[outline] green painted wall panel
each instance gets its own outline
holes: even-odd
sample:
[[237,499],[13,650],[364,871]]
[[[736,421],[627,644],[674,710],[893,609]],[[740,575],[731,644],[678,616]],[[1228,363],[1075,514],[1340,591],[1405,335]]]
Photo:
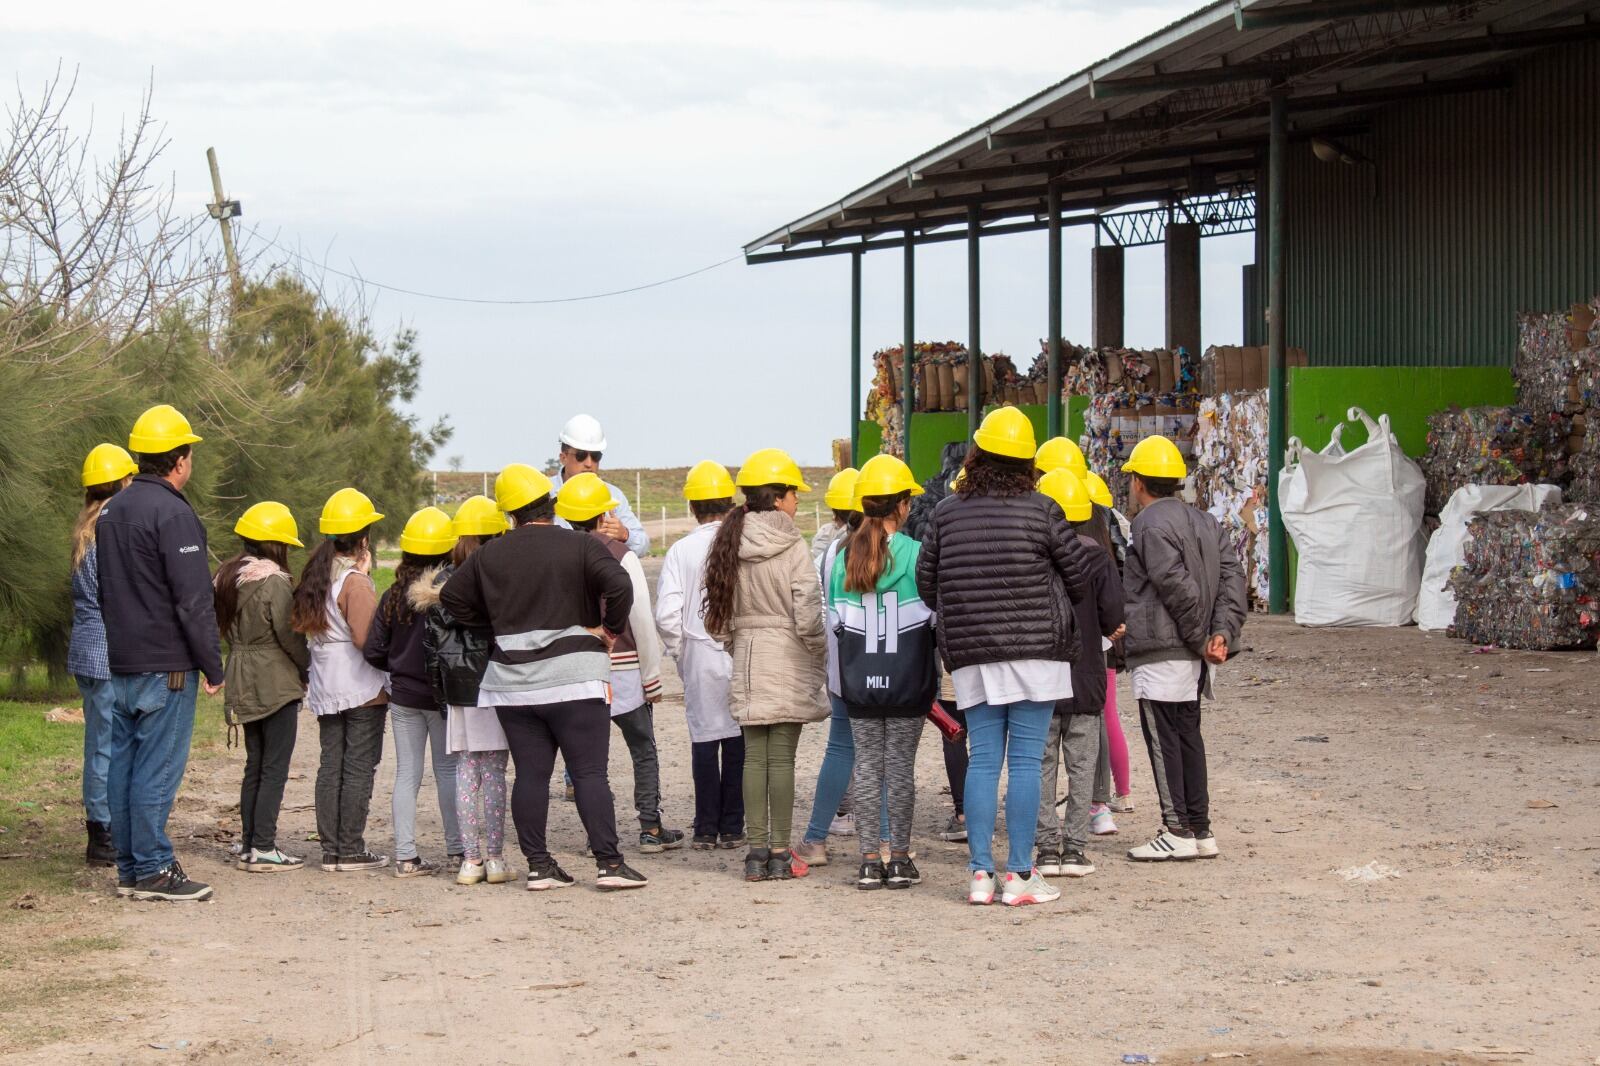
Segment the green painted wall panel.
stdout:
[[[913,415],[911,468],[918,481],[926,480],[940,469],[939,456],[946,443],[967,439],[967,416],[965,412],[927,412]],[[861,420],[859,436],[861,454],[858,458],[858,466],[882,451],[882,429],[875,421]],[[1067,434],[1073,439],[1080,439],[1084,432],[1084,418],[1089,398],[1082,396],[1070,396],[1067,410]],[[1043,441],[1047,425],[1047,413],[1044,404],[1018,405],[1033,425],[1036,439]]]
[[[1417,458],[1425,453],[1429,414],[1453,407],[1514,404],[1517,393],[1509,370],[1500,367],[1311,367],[1290,369],[1291,408],[1289,414],[1289,432],[1314,451],[1327,445],[1334,426],[1343,421],[1350,406],[1362,407],[1373,419],[1388,413],[1391,427],[1407,454]],[[1347,450],[1366,442],[1368,434],[1359,422],[1346,426],[1340,441]]]
[[1511,66],[1512,88],[1407,102],[1372,111],[1370,133],[1344,142],[1372,160],[1372,166],[1319,162],[1305,143],[1291,144],[1286,203],[1288,217],[1286,252],[1288,344],[1306,349],[1312,365],[1510,366],[1516,348],[1516,313],[1560,309],[1600,292],[1600,92],[1600,41],[1540,50]]

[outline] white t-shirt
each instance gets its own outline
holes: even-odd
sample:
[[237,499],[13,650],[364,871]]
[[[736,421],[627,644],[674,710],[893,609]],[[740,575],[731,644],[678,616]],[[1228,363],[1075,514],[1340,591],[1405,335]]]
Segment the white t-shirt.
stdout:
[[583,681],[536,690],[494,691],[480,689],[479,705],[486,707],[543,705],[583,700],[598,699],[610,702],[610,684],[605,681]]
[[1190,702],[1198,700],[1203,661],[1186,659],[1155,662],[1136,666],[1132,670],[1133,695],[1136,700],[1148,699],[1160,702]]
[[1019,660],[1007,662],[988,663],[958,668],[951,673],[957,707],[963,711],[978,704],[997,706],[1024,701],[1052,703],[1072,696],[1071,663],[1048,660]]

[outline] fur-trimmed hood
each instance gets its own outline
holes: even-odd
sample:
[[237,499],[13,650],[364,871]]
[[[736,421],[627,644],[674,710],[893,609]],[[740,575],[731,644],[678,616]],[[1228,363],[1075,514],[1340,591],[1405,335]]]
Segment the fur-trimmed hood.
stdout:
[[440,591],[450,572],[450,567],[441,565],[429,568],[421,573],[406,590],[406,601],[414,613],[423,614],[440,603]]

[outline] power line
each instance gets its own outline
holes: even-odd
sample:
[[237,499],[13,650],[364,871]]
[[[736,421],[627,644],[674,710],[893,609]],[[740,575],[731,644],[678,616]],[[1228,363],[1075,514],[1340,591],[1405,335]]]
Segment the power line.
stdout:
[[343,271],[308,258],[263,234],[255,227],[247,227],[252,235],[308,267],[334,274],[363,285],[391,292],[439,301],[471,304],[521,306],[562,304],[588,301],[624,295],[659,287],[696,276],[743,258],[742,252],[719,261],[681,274],[626,288],[566,297],[515,299],[491,299],[437,294],[376,282],[359,274]]

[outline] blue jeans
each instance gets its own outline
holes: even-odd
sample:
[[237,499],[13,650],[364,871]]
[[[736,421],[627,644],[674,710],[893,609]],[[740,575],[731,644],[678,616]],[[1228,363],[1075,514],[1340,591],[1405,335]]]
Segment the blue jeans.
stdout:
[[991,847],[997,817],[999,778],[1003,760],[1008,770],[1006,805],[1009,851],[1006,869],[1024,876],[1033,868],[1033,852],[1040,799],[1040,768],[1050,721],[1054,710],[1054,702],[1021,701],[1004,705],[977,704],[965,710],[970,746],[964,798],[971,871],[996,872]]
[[110,816],[107,788],[114,702],[114,689],[111,680],[80,676],[75,677],[82,699],[85,725],[82,783],[82,800],[87,821],[109,824]]
[[174,861],[174,852],[165,827],[188,760],[198,689],[198,672],[188,671],[181,691],[168,690],[166,672],[112,676],[114,697],[107,788],[112,838],[116,847],[119,879],[138,881],[153,875]]
[[[830,693],[829,697],[831,710],[827,742],[814,793],[813,810],[803,839],[806,844],[822,843],[826,840],[831,822],[837,812],[852,779],[855,754],[853,735],[845,703]],[[886,794],[883,799],[880,825],[888,827],[888,804]]]

